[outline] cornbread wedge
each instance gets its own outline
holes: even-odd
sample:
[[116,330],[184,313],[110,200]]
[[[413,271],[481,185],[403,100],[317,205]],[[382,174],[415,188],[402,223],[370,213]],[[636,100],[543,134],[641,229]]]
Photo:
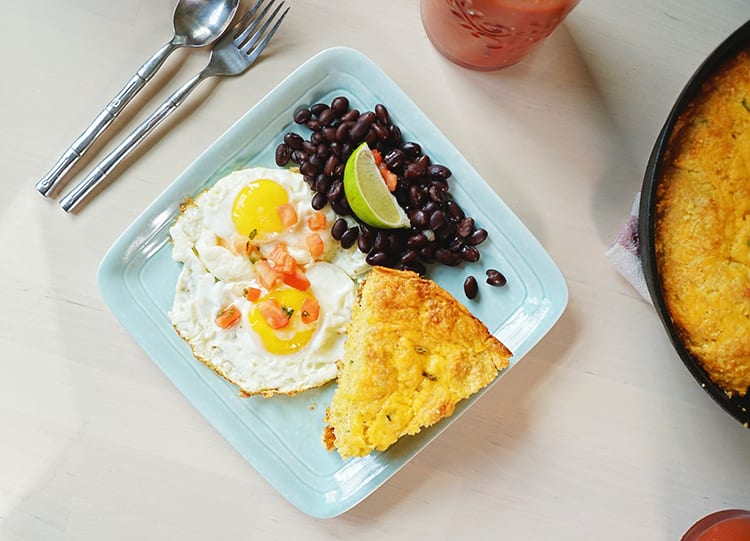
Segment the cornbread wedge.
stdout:
[[329,450],[336,449],[343,458],[368,455],[374,448],[382,452],[404,435],[412,435],[452,414],[458,402],[472,395],[494,380],[500,370],[508,366],[511,352],[489,332],[485,325],[441,287],[413,272],[374,267],[361,287],[354,307],[345,345],[345,359],[339,366],[338,385],[326,415],[327,427],[322,439]]

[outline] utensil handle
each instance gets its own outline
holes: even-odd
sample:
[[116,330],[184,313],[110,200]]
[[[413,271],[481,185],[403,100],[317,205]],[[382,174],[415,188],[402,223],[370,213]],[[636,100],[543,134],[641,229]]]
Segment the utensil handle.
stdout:
[[205,75],[201,73],[183,85],[168,98],[145,120],[126,137],[119,145],[100,161],[98,165],[80,182],[67,194],[60,201],[61,207],[67,212],[73,211],[114,169],[126,157],[164,120],[183,102],[192,91],[203,79]]
[[66,174],[111,124],[116,117],[153,76],[166,59],[177,47],[170,41],[147,60],[85,130],[71,145],[45,175],[37,182],[36,187],[39,192],[46,196],[52,193],[59,185]]

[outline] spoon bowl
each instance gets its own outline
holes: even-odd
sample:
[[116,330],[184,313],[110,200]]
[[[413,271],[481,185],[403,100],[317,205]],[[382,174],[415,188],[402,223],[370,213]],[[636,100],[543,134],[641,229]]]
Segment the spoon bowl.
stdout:
[[171,42],[174,46],[194,47],[199,48],[210,44],[223,34],[232,20],[238,8],[239,0],[226,0],[206,2],[205,0],[180,0],[175,7],[173,19],[174,29],[174,36]]

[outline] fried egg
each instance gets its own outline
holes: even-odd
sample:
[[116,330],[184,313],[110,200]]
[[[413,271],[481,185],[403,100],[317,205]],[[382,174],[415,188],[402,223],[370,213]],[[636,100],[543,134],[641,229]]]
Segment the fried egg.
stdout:
[[251,168],[233,172],[183,206],[180,215],[170,230],[173,259],[183,264],[169,316],[177,332],[190,346],[194,355],[248,395],[292,394],[322,385],[336,377],[336,362],[342,360],[346,326],[350,319],[358,281],[370,268],[356,247],[344,250],[330,235],[330,227],[337,217],[332,210],[316,211],[310,205],[312,192],[299,173],[287,169]]

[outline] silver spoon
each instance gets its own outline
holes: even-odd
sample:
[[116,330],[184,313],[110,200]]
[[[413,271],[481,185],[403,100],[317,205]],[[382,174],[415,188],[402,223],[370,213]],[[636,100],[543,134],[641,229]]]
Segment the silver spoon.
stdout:
[[224,33],[234,16],[239,4],[239,0],[179,0],[175,8],[173,17],[174,37],[144,63],[120,91],[100,113],[89,126],[71,145],[43,178],[36,183],[37,191],[48,197],[60,184],[65,175],[82,155],[86,152],[113,121],[116,117],[153,76],[172,52],[181,47],[197,48],[205,46],[213,42]]

